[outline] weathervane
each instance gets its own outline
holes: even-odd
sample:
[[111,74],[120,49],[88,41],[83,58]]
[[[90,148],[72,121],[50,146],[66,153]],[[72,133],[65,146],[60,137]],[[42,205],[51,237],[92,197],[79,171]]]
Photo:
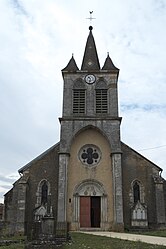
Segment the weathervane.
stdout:
[[90,26],[91,24],[93,19],[97,19],[92,17],[93,11],[89,11],[90,15],[90,17],[85,19],[89,19],[90,21]]

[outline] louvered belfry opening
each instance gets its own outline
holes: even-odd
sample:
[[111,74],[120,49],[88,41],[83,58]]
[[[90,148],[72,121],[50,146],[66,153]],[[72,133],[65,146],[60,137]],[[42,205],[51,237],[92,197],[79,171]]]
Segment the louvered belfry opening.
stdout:
[[73,89],[73,114],[84,114],[85,112],[85,90],[83,89]]
[[96,89],[96,113],[107,113],[108,109],[107,98],[107,89]]

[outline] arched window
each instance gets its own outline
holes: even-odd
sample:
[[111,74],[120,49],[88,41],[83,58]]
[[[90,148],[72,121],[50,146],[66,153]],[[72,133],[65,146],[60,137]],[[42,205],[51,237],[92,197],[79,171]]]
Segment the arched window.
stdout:
[[132,205],[137,203],[139,201],[141,203],[145,203],[145,190],[143,185],[141,181],[137,179],[133,180],[131,184],[131,188],[129,193],[130,199],[130,201]]
[[133,193],[134,199],[134,203],[138,203],[136,202],[140,201],[140,187],[138,183],[136,181],[133,186]]
[[45,181],[42,186],[41,193],[41,204],[45,205],[47,203],[48,197],[48,186],[46,181]]
[[99,81],[98,83],[97,81],[96,88],[96,113],[98,114],[100,114],[98,113],[103,114],[108,112],[108,103],[107,90],[107,86],[105,82],[103,81]]

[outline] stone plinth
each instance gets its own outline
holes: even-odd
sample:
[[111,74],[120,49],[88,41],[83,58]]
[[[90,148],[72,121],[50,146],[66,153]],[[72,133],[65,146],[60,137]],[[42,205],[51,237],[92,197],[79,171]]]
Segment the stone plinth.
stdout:
[[54,234],[54,217],[49,217],[45,216],[44,218],[43,216],[42,223],[42,235],[47,236],[53,236]]

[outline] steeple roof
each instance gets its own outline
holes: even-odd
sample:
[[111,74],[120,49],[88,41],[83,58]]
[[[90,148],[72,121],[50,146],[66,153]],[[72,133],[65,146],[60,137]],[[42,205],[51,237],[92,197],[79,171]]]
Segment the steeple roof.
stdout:
[[91,26],[90,25],[89,30],[90,30],[89,35],[87,39],[85,50],[82,63],[81,70],[89,70],[87,71],[96,70],[100,70],[100,66],[98,56],[96,47],[94,39],[92,32],[93,27]]
[[72,57],[67,65],[64,69],[61,70],[64,71],[69,71],[73,72],[79,70],[78,66],[77,65],[73,56],[72,54]]
[[112,61],[109,55],[109,52],[108,55],[106,59],[103,68],[102,66],[102,70],[118,70],[118,71],[120,70],[116,67],[115,66]]

